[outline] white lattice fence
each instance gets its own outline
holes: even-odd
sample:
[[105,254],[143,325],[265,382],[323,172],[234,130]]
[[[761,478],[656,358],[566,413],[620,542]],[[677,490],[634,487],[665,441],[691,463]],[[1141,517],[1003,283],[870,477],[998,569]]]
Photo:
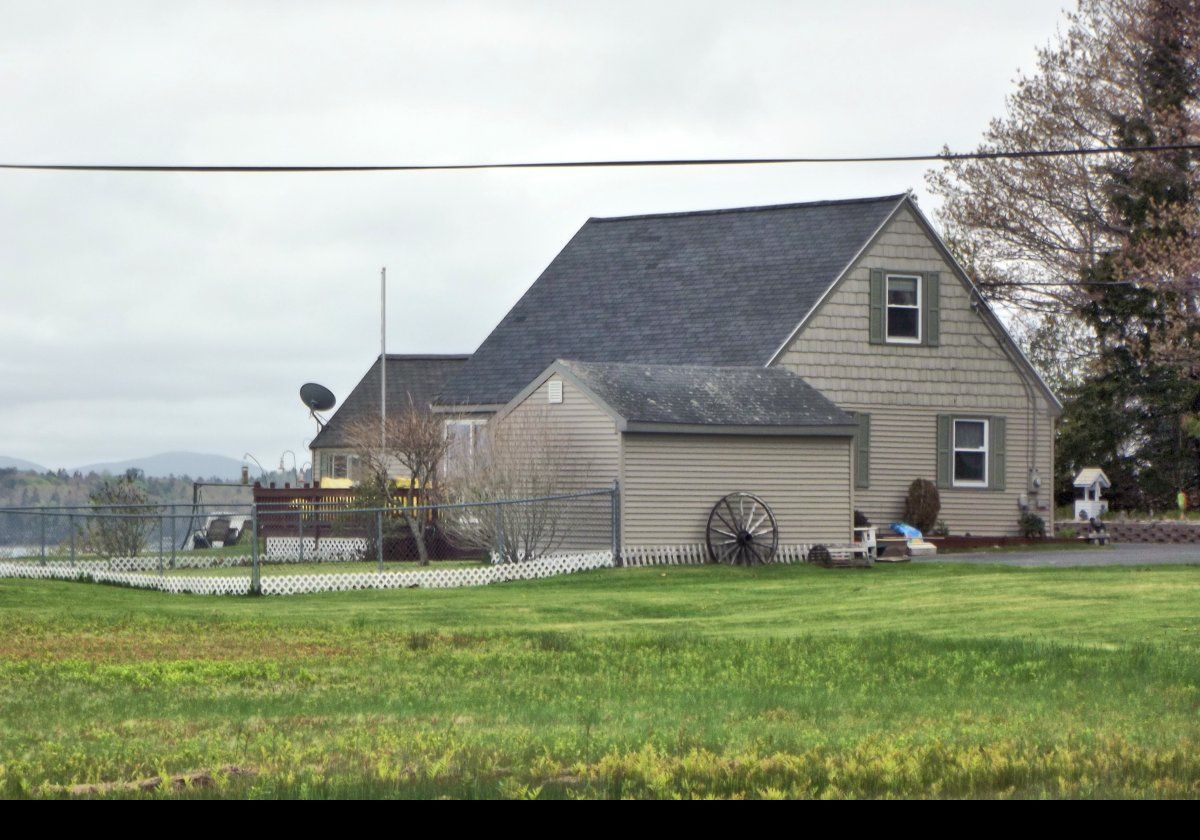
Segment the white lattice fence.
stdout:
[[262,578],[262,594],[295,594],[363,589],[419,588],[449,588],[485,585],[500,582],[543,578],[587,570],[610,567],[614,565],[611,551],[553,555],[524,563],[469,567],[424,569],[420,570],[304,575],[285,575]]
[[0,563],[0,577],[72,580],[115,584],[139,588],[153,589],[174,593],[215,594],[248,594],[250,586],[249,573],[238,577],[222,576],[192,576],[160,575],[146,572],[130,571],[115,571],[104,568],[85,568],[81,563],[74,566],[63,564]]
[[[365,589],[420,588],[447,588],[485,585],[499,582],[536,579],[614,566],[611,551],[552,555],[523,563],[473,567],[441,568],[400,571],[268,576],[261,579],[261,592],[265,595],[282,595]],[[88,580],[177,593],[208,594],[248,594],[251,582],[249,576],[179,576],[92,569],[62,565],[0,562],[0,577],[76,580]]]
[[188,552],[179,552],[173,561],[167,554],[161,560],[155,555],[146,555],[134,557],[117,557],[105,559],[80,559],[70,561],[60,556],[47,559],[43,565],[37,558],[13,562],[12,565],[40,565],[78,570],[84,572],[157,572],[160,566],[164,569],[175,569],[247,566],[251,563],[251,555],[217,556]]
[[360,537],[324,537],[318,540],[313,537],[304,537],[302,542],[300,537],[267,537],[264,556],[271,562],[318,562],[359,561],[366,557],[368,546],[367,539]]
[[[710,562],[706,546],[701,543],[670,546],[623,546],[621,556],[623,565],[633,567],[659,565],[692,565]],[[809,544],[780,545],[771,563],[784,564],[801,563],[806,562],[809,551],[814,547]],[[843,545],[826,545],[834,559],[849,559],[855,547],[850,544]]]

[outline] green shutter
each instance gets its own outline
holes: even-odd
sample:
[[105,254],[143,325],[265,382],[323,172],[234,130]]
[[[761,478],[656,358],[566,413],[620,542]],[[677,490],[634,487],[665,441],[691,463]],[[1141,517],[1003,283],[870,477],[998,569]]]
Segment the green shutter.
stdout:
[[926,272],[924,276],[924,286],[922,298],[923,304],[923,333],[925,345],[935,347],[940,345],[940,280],[938,272]]
[[951,415],[937,415],[937,449],[936,484],[943,489],[952,487],[952,465],[953,461],[952,452],[952,420]]
[[869,344],[884,344],[885,304],[885,293],[884,272],[879,269],[872,269],[870,273],[869,290]]
[[857,424],[855,437],[855,488],[864,489],[869,487],[870,463],[870,415],[865,413],[854,413]]
[[1006,490],[1006,418],[1001,416],[990,417],[989,428],[990,433],[989,452],[989,488],[995,490]]

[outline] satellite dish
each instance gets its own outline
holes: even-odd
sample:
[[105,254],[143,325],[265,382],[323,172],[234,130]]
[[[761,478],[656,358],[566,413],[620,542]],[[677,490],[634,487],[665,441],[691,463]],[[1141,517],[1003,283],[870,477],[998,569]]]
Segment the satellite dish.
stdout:
[[329,410],[337,403],[334,395],[328,388],[316,383],[306,383],[300,389],[300,396],[302,401],[312,412]]

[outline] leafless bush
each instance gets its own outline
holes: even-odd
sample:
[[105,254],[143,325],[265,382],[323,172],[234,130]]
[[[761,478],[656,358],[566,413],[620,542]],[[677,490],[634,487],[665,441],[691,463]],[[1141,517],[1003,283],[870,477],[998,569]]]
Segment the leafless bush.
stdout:
[[[359,501],[364,507],[399,509],[403,526],[408,527],[416,545],[421,566],[429,563],[427,540],[433,519],[427,511],[414,511],[397,501],[407,501],[414,493],[421,505],[435,504],[442,498],[439,471],[450,443],[446,435],[442,418],[410,403],[399,415],[389,415],[382,435],[379,417],[350,424],[347,432],[350,443],[358,459]],[[384,517],[385,537],[395,535],[397,519]],[[399,475],[408,479],[408,488],[398,487],[393,479]]]
[[[571,455],[568,434],[544,412],[526,408],[489,424],[472,457],[456,465],[450,476],[453,500],[460,502],[493,502],[559,496],[581,488],[586,482],[586,466]],[[566,535],[566,504],[553,501],[539,501],[443,510],[441,519],[450,539],[460,546],[495,552],[502,562],[523,562],[549,553],[561,546]]]
[[142,516],[148,512],[144,506],[148,500],[146,492],[136,484],[131,475],[122,478],[106,480],[88,496],[94,509],[83,535],[86,552],[104,557],[135,557],[145,550],[149,536],[149,518]]

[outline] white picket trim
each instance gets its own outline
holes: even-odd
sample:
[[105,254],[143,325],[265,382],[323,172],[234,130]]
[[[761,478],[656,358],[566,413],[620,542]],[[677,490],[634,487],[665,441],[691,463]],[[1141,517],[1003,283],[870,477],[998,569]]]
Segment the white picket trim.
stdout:
[[[265,595],[283,595],[366,589],[421,588],[446,588],[485,585],[500,582],[537,579],[615,566],[611,551],[592,552],[551,555],[522,563],[467,567],[418,569],[420,570],[296,575],[266,575],[261,578],[261,592]],[[211,594],[249,594],[251,581],[248,573],[238,577],[216,576],[177,576],[121,571],[77,565],[0,562],[0,577],[73,580],[109,583],[174,593]]]
[[265,539],[265,560],[273,563],[284,562],[353,562],[368,559],[367,554],[369,546],[367,539],[359,537],[323,537],[318,540],[314,537],[307,536],[302,539],[297,536],[280,537],[272,536]]
[[[696,565],[710,562],[706,546],[702,543],[661,546],[624,546],[621,550],[622,565],[632,567],[663,565]],[[793,544],[779,546],[772,564],[806,563],[808,554],[815,544]],[[835,559],[848,560],[858,547],[850,543],[844,544],[825,544]]]
[[[538,579],[617,565],[610,550],[556,554],[521,563],[495,563],[485,566],[422,569],[401,571],[265,575],[261,577],[261,592],[265,595],[284,595],[367,589],[423,588],[448,588],[478,586],[509,581]],[[81,560],[71,566],[61,561],[48,563],[0,561],[0,577],[94,581],[175,593],[208,594],[248,594],[251,582],[248,568],[240,576],[186,576],[157,574],[158,558],[141,557],[106,560]],[[709,562],[706,547],[700,543],[665,546],[623,546],[621,558],[623,566],[696,565]],[[780,545],[773,564],[805,563],[812,544]],[[856,548],[850,543],[826,545],[834,559],[848,560]],[[178,557],[176,568],[199,565],[200,559]],[[238,557],[231,562],[246,563],[248,558]]]

